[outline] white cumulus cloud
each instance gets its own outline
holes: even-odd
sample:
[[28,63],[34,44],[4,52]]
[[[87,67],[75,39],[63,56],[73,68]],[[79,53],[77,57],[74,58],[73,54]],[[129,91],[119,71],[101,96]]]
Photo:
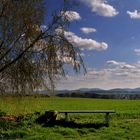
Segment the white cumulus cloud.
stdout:
[[87,34],[94,32],[96,32],[96,29],[95,28],[83,27],[79,29],[84,33]]
[[[76,89],[85,87],[86,88],[102,88],[106,89],[117,88],[132,88],[139,87],[140,83],[140,61],[137,62],[132,64],[128,64],[127,62],[116,61],[114,60],[110,60],[108,61],[107,61],[109,65],[108,64],[105,68],[99,69],[92,68],[88,69],[87,70],[87,74],[85,75],[74,76],[70,76],[65,80],[60,81],[59,84],[61,83],[60,87],[66,89]],[[111,64],[115,67],[110,67]]]
[[84,49],[91,50],[106,50],[108,48],[108,44],[104,42],[98,42],[95,40],[86,38],[82,38],[76,35],[75,33],[71,32],[66,32],[65,30],[65,36],[73,45],[82,49],[83,51]]
[[88,5],[88,6],[92,8],[92,12],[94,12],[101,16],[109,17],[113,17],[117,15],[119,12],[111,5],[107,3],[107,0],[80,0],[83,2]]
[[133,11],[135,12],[127,11],[127,15],[128,14],[130,18],[135,19],[140,19],[140,12],[139,12],[136,10]]
[[134,52],[138,55],[140,55],[140,49],[134,49]]
[[109,60],[108,62],[107,60],[107,64],[112,65],[119,65],[119,62],[113,60]]
[[108,62],[107,60],[107,64],[111,66],[115,66],[121,69],[134,69],[135,67],[135,66],[128,64],[125,62],[121,62],[113,60],[109,60]]
[[[66,11],[64,14],[69,21],[80,20],[81,18],[80,14],[78,12],[74,11]],[[63,15],[63,12],[62,13]]]

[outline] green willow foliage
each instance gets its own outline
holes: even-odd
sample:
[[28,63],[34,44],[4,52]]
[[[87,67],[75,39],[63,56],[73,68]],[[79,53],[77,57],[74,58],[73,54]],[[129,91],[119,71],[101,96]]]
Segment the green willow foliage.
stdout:
[[28,1],[8,0],[2,0],[0,4],[0,87],[1,93],[11,92],[14,93],[22,94],[26,93],[27,94],[35,90],[45,87],[49,89],[54,89],[55,85],[55,80],[61,76],[65,76],[65,66],[67,63],[63,58],[68,58],[72,61],[67,64],[70,64],[76,72],[79,72],[81,65],[84,66],[81,56],[79,54],[79,50],[70,43],[67,39],[64,34],[65,31],[68,27],[69,22],[65,14],[65,11],[69,10],[69,3],[65,0],[62,9],[57,10],[57,12],[53,12],[52,16],[51,21],[47,21],[48,25],[44,26],[43,23],[44,19],[47,15],[46,9],[50,8],[45,5],[43,0],[32,0]]

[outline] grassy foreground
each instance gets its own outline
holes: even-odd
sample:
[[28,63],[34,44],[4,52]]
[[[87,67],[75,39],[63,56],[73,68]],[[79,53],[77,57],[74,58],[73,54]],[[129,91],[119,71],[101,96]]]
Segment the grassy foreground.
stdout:
[[[23,121],[19,123],[13,122],[0,122],[0,139],[20,140],[21,139],[30,140],[34,139],[35,140],[69,140],[73,139],[78,140],[140,140],[140,100],[105,100],[81,98],[56,98],[34,97],[0,97],[0,111],[8,114],[17,115],[17,116],[22,115],[26,116]],[[42,113],[48,110],[68,110],[79,110],[106,109],[112,109],[116,110],[116,113],[111,115],[110,127],[106,127],[104,124],[104,114],[69,114],[70,119],[70,123],[66,124],[62,123],[63,124],[59,123],[53,126],[43,126],[35,123],[35,115],[30,115],[37,111]],[[58,117],[59,121],[64,117],[61,113]]]

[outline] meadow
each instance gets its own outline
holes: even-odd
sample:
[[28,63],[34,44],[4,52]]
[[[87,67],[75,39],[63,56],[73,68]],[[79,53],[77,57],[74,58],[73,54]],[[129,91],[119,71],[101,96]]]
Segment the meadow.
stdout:
[[[18,116],[22,115],[25,118],[20,122],[6,122],[0,121],[0,139],[6,140],[8,139],[13,140],[17,139],[18,140],[22,139],[25,140],[73,140],[71,139],[78,140],[140,140],[140,100],[123,100],[101,99],[79,98],[63,98],[53,97],[49,98],[45,97],[37,97],[33,96],[25,97],[4,97],[0,96],[0,113],[5,112],[6,114],[10,114]],[[59,114],[58,117],[59,122],[52,126],[46,125],[41,125],[36,123],[35,120],[37,116],[35,112],[43,113],[48,110],[79,110],[83,110],[112,109],[116,111],[116,113],[110,115],[111,119],[109,128],[104,125],[104,114],[69,114],[69,123],[63,123],[64,114]]]

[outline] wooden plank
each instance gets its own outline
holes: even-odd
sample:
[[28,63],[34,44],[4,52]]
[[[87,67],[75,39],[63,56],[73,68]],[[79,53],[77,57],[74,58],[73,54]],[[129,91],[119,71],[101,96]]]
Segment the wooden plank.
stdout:
[[61,113],[115,113],[115,111],[113,110],[61,110],[57,112]]

